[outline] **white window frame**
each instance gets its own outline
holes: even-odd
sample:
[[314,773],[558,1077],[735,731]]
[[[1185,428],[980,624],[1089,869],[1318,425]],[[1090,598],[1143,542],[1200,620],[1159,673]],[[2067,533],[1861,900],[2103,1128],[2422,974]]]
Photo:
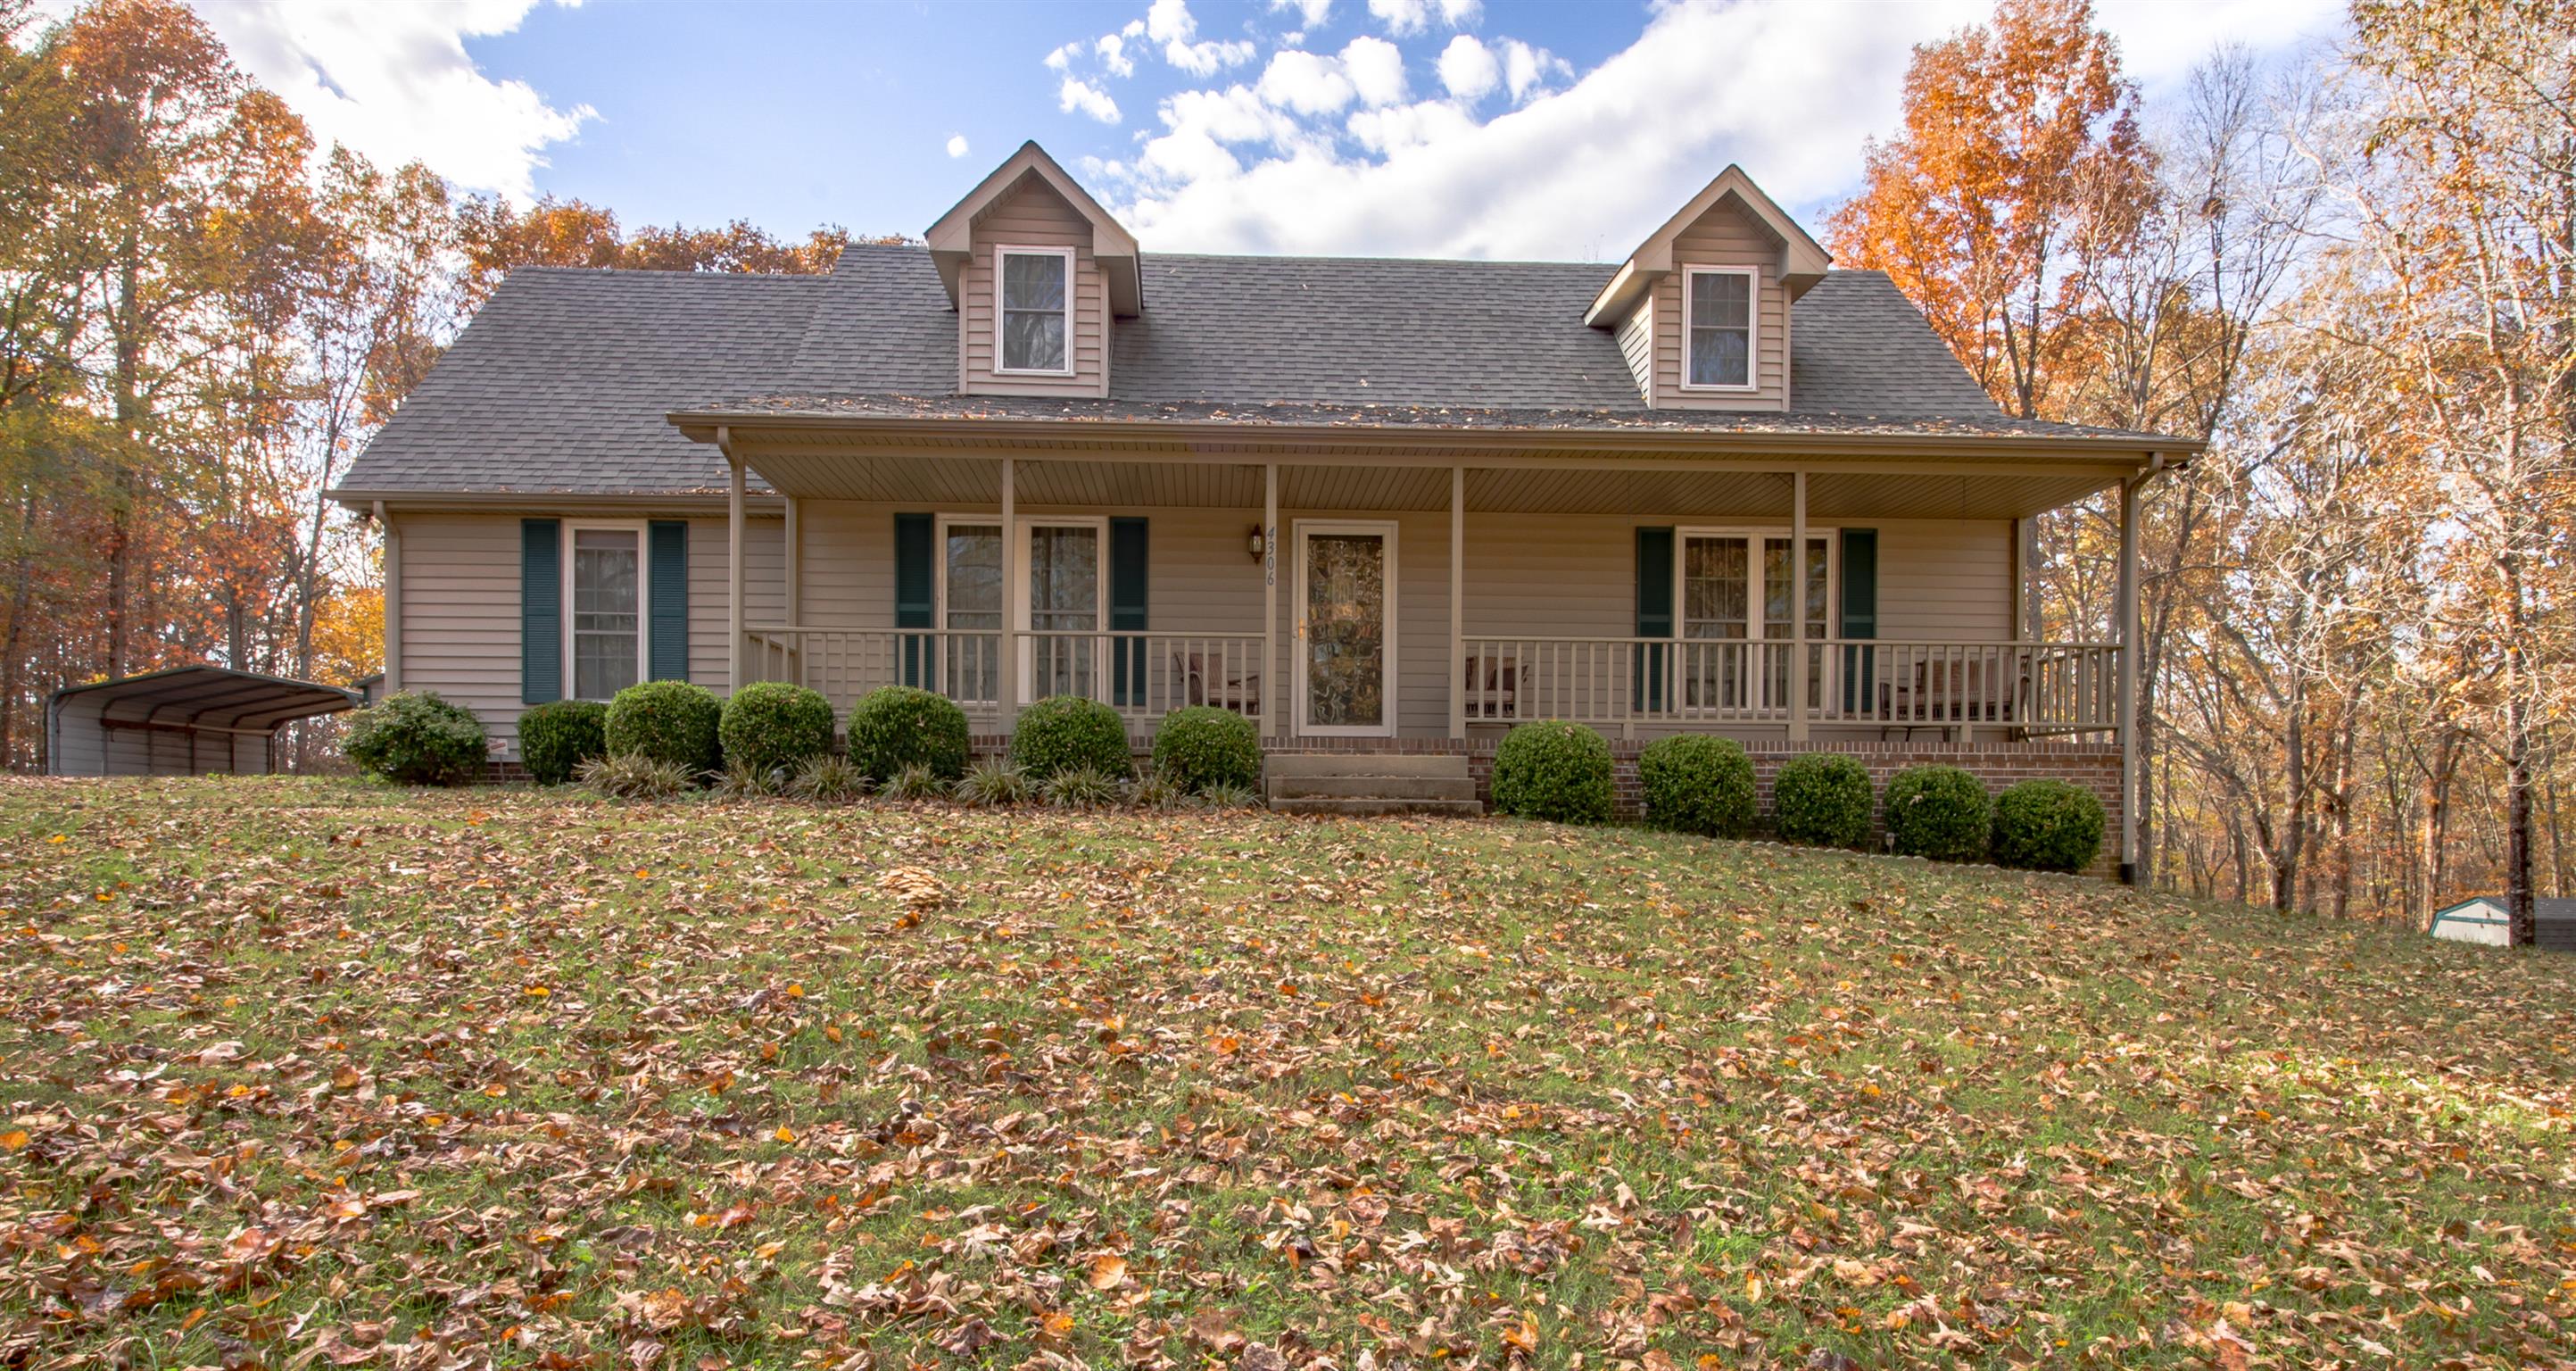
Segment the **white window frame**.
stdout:
[[[1292,579],[1295,626],[1293,688],[1296,703],[1293,715],[1300,735],[1320,737],[1396,737],[1401,703],[1401,660],[1399,648],[1399,523],[1391,520],[1296,519],[1291,523],[1295,552]],[[1379,725],[1316,725],[1309,721],[1311,702],[1308,681],[1308,614],[1307,549],[1310,536],[1352,533],[1382,535],[1386,605],[1383,673],[1384,718]]]
[[575,534],[582,530],[633,532],[637,541],[637,683],[650,681],[651,624],[651,557],[649,520],[565,520],[561,522],[559,555],[561,566],[561,635],[563,699],[582,699],[577,694],[575,560]]
[[[1681,277],[1681,328],[1678,383],[1680,390],[1698,393],[1743,394],[1759,390],[1761,357],[1761,274],[1758,268],[1747,266],[1685,266]],[[1691,352],[1695,338],[1692,278],[1704,275],[1732,275],[1745,277],[1748,283],[1747,344],[1747,380],[1741,384],[1694,383]]]
[[[994,374],[999,375],[1065,377],[1076,375],[1075,319],[1077,299],[1076,254],[1072,247],[1020,245],[996,245],[992,264],[993,292],[992,336]],[[1064,367],[1055,369],[1007,366],[1006,345],[1005,260],[1011,256],[1047,256],[1059,258],[1064,265]]]
[[[1040,515],[1019,515],[1004,548],[1004,633],[1025,634],[1032,632],[1030,595],[1025,572],[1031,561],[1030,541],[1035,528],[1086,527],[1095,530],[1095,619],[1102,634],[1108,633],[1108,517],[1104,515]],[[946,550],[951,526],[1000,526],[999,512],[983,514],[945,512],[935,517],[936,550],[934,624],[941,632],[948,632],[949,601]],[[1019,653],[1020,699],[1028,700],[1035,682],[1033,654]]]
[[[1674,614],[1673,639],[1685,640],[1687,624],[1686,584],[1687,542],[1692,539],[1740,538],[1749,540],[1747,641],[1762,641],[1766,622],[1762,593],[1762,541],[1769,538],[1790,539],[1793,531],[1786,526],[1698,526],[1677,528],[1672,587]],[[1809,524],[1807,538],[1825,542],[1827,611],[1825,637],[1808,642],[1832,641],[1840,631],[1840,525]],[[1697,639],[1702,642],[1735,641],[1720,639]]]

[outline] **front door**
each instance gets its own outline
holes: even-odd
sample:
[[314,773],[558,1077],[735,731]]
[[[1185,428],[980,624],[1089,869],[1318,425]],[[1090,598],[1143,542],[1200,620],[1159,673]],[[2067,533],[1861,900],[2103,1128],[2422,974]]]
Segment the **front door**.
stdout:
[[1391,671],[1395,656],[1395,525],[1377,522],[1301,522],[1298,526],[1298,611],[1300,732],[1318,736],[1391,736],[1395,731],[1395,703]]

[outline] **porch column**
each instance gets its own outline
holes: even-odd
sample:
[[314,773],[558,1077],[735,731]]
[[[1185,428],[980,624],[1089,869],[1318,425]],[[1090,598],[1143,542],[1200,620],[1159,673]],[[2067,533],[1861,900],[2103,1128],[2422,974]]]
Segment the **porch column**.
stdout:
[[1278,498],[1278,468],[1274,462],[1264,466],[1263,563],[1263,661],[1257,678],[1262,716],[1259,729],[1265,738],[1281,735],[1285,691],[1276,689],[1279,664],[1277,626]]
[[728,451],[728,625],[727,678],[729,690],[738,690],[744,683],[745,595],[744,591],[746,518],[745,513],[745,470],[742,462]]
[[2137,509],[2138,479],[2123,479],[2119,491],[2119,556],[2115,608],[2117,623],[2117,735],[2121,752],[2122,813],[2117,857],[2120,880],[2125,884],[2137,883],[2136,747],[2137,649],[2139,622],[2137,587]]
[[802,549],[801,522],[801,499],[789,495],[785,501],[785,517],[783,534],[785,570],[783,580],[784,613],[786,624],[799,627],[803,622],[801,610]]
[[1007,736],[1014,728],[1020,703],[1020,686],[1017,673],[1018,647],[1015,616],[1011,610],[1011,602],[1025,582],[1021,540],[1016,527],[1014,459],[1006,457],[1000,460],[999,486],[1000,520],[1003,537],[1003,592],[1004,620],[998,643],[996,661],[998,676],[997,704],[999,731]]
[[1463,631],[1463,603],[1464,467],[1453,467],[1450,497],[1449,598],[1450,642],[1449,699],[1449,736],[1454,740],[1465,739],[1465,682],[1466,660]]
[[1805,635],[1805,587],[1807,583],[1807,527],[1808,475],[1803,469],[1793,473],[1791,584],[1790,603],[1793,624],[1788,735],[1791,742],[1805,742],[1809,736],[1808,680],[1809,666]]
[[382,637],[384,682],[383,693],[389,695],[402,690],[402,569],[400,536],[388,515],[383,501],[373,503],[373,512],[383,539]]

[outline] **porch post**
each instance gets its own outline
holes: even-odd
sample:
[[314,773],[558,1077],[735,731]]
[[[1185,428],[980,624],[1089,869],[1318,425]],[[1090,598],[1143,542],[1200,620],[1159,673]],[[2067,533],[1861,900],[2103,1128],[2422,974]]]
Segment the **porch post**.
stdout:
[[739,690],[744,683],[744,592],[746,519],[745,514],[745,470],[742,461],[728,452],[728,622],[727,679],[729,691]]
[[784,544],[783,555],[785,564],[783,593],[785,621],[790,627],[803,624],[801,612],[802,550],[801,521],[801,499],[789,495],[785,501]]
[[2015,590],[2017,613],[2014,631],[2027,641],[2035,643],[2044,638],[2042,609],[2038,591],[2037,521],[2035,516],[2016,520],[2014,529],[2017,578]]
[[1003,536],[1003,594],[1004,620],[998,643],[996,661],[998,673],[997,703],[999,731],[1007,736],[1014,728],[1019,707],[1020,687],[1017,674],[1018,646],[1016,617],[1010,604],[1024,584],[1025,572],[1022,562],[1022,543],[1016,525],[1014,458],[1005,457],[1000,460],[999,486],[1000,520]]
[[402,690],[402,573],[400,536],[388,515],[383,501],[373,503],[373,512],[383,540],[382,638],[384,671],[384,693],[389,695]]
[[2137,591],[2137,479],[2123,479],[2119,493],[2119,556],[2116,597],[2117,637],[2117,724],[2122,792],[2120,837],[2117,857],[2120,880],[2125,884],[2137,883],[2136,749],[2137,647],[2139,617]]
[[1449,735],[1454,741],[1465,738],[1465,682],[1466,659],[1463,632],[1463,603],[1464,467],[1452,467],[1450,500],[1449,595],[1450,643],[1449,698]]
[[1265,738],[1280,736],[1285,690],[1275,689],[1279,663],[1277,632],[1277,564],[1279,559],[1278,504],[1278,468],[1274,462],[1264,466],[1263,563],[1263,660],[1258,676],[1262,716],[1259,729]]
[[1788,598],[1793,622],[1792,651],[1789,676],[1791,698],[1787,738],[1793,742],[1805,742],[1809,736],[1808,680],[1809,668],[1805,629],[1805,587],[1807,583],[1808,532],[1807,527],[1808,477],[1803,469],[1793,472],[1791,591]]

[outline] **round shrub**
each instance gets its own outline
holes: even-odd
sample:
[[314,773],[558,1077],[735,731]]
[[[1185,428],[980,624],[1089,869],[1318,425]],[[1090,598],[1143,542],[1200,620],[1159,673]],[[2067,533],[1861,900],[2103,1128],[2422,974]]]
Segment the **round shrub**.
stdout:
[[1262,772],[1262,753],[1258,729],[1251,719],[1235,712],[1211,706],[1191,706],[1167,714],[1156,730],[1152,751],[1153,769],[1187,793],[1198,794],[1216,786],[1257,787]]
[[1081,696],[1057,695],[1025,707],[1017,722],[1010,745],[1010,760],[1035,784],[1041,786],[1061,773],[1087,767],[1111,777],[1126,777],[1132,770],[1129,742],[1123,720],[1109,705]]
[[1757,814],[1753,768],[1741,745],[1733,740],[1695,734],[1664,737],[1649,744],[1639,756],[1638,774],[1647,820],[1660,827],[1684,832],[1738,838],[1750,830]]
[[559,785],[570,780],[582,762],[606,755],[605,733],[607,706],[596,701],[561,700],[533,707],[522,714],[517,728],[524,763],[532,778],[543,785]]
[[636,684],[617,692],[608,706],[604,738],[611,755],[636,755],[682,767],[693,776],[716,771],[720,765],[718,729],[723,708],[715,695],[704,687],[678,680],[659,680]]
[[2075,872],[2088,868],[2100,851],[2106,824],[2105,807],[2093,793],[2063,781],[2044,779],[2021,782],[2007,789],[1995,800],[1992,836],[1993,857],[1999,865],[2020,869]]
[[476,780],[487,757],[485,729],[471,712],[430,692],[403,692],[355,713],[343,748],[350,761],[363,772],[403,784],[453,785]]
[[1918,766],[1899,771],[1889,785],[1886,800],[1886,824],[1895,852],[1942,861],[1971,862],[1985,858],[1992,828],[1992,805],[1981,783],[1966,771],[1951,766]]
[[736,691],[722,705],[719,739],[728,764],[739,764],[761,774],[782,771],[793,774],[814,758],[831,752],[835,715],[828,700],[820,692],[795,684],[774,681],[751,684]]
[[938,693],[909,686],[885,686],[871,692],[855,705],[848,725],[848,756],[870,777],[882,783],[910,767],[921,767],[934,779],[951,782],[965,772],[969,756],[969,724],[962,707]]
[[1607,823],[1613,816],[1615,800],[1612,763],[1608,744],[1598,732],[1584,725],[1560,721],[1543,721],[1516,726],[1503,739],[1496,752],[1491,782],[1492,801],[1499,812],[1529,818],[1571,823]]
[[1806,753],[1783,764],[1773,778],[1774,829],[1783,841],[1810,846],[1857,848],[1867,839],[1872,809],[1872,786],[1866,767],[1850,756],[1837,753]]

